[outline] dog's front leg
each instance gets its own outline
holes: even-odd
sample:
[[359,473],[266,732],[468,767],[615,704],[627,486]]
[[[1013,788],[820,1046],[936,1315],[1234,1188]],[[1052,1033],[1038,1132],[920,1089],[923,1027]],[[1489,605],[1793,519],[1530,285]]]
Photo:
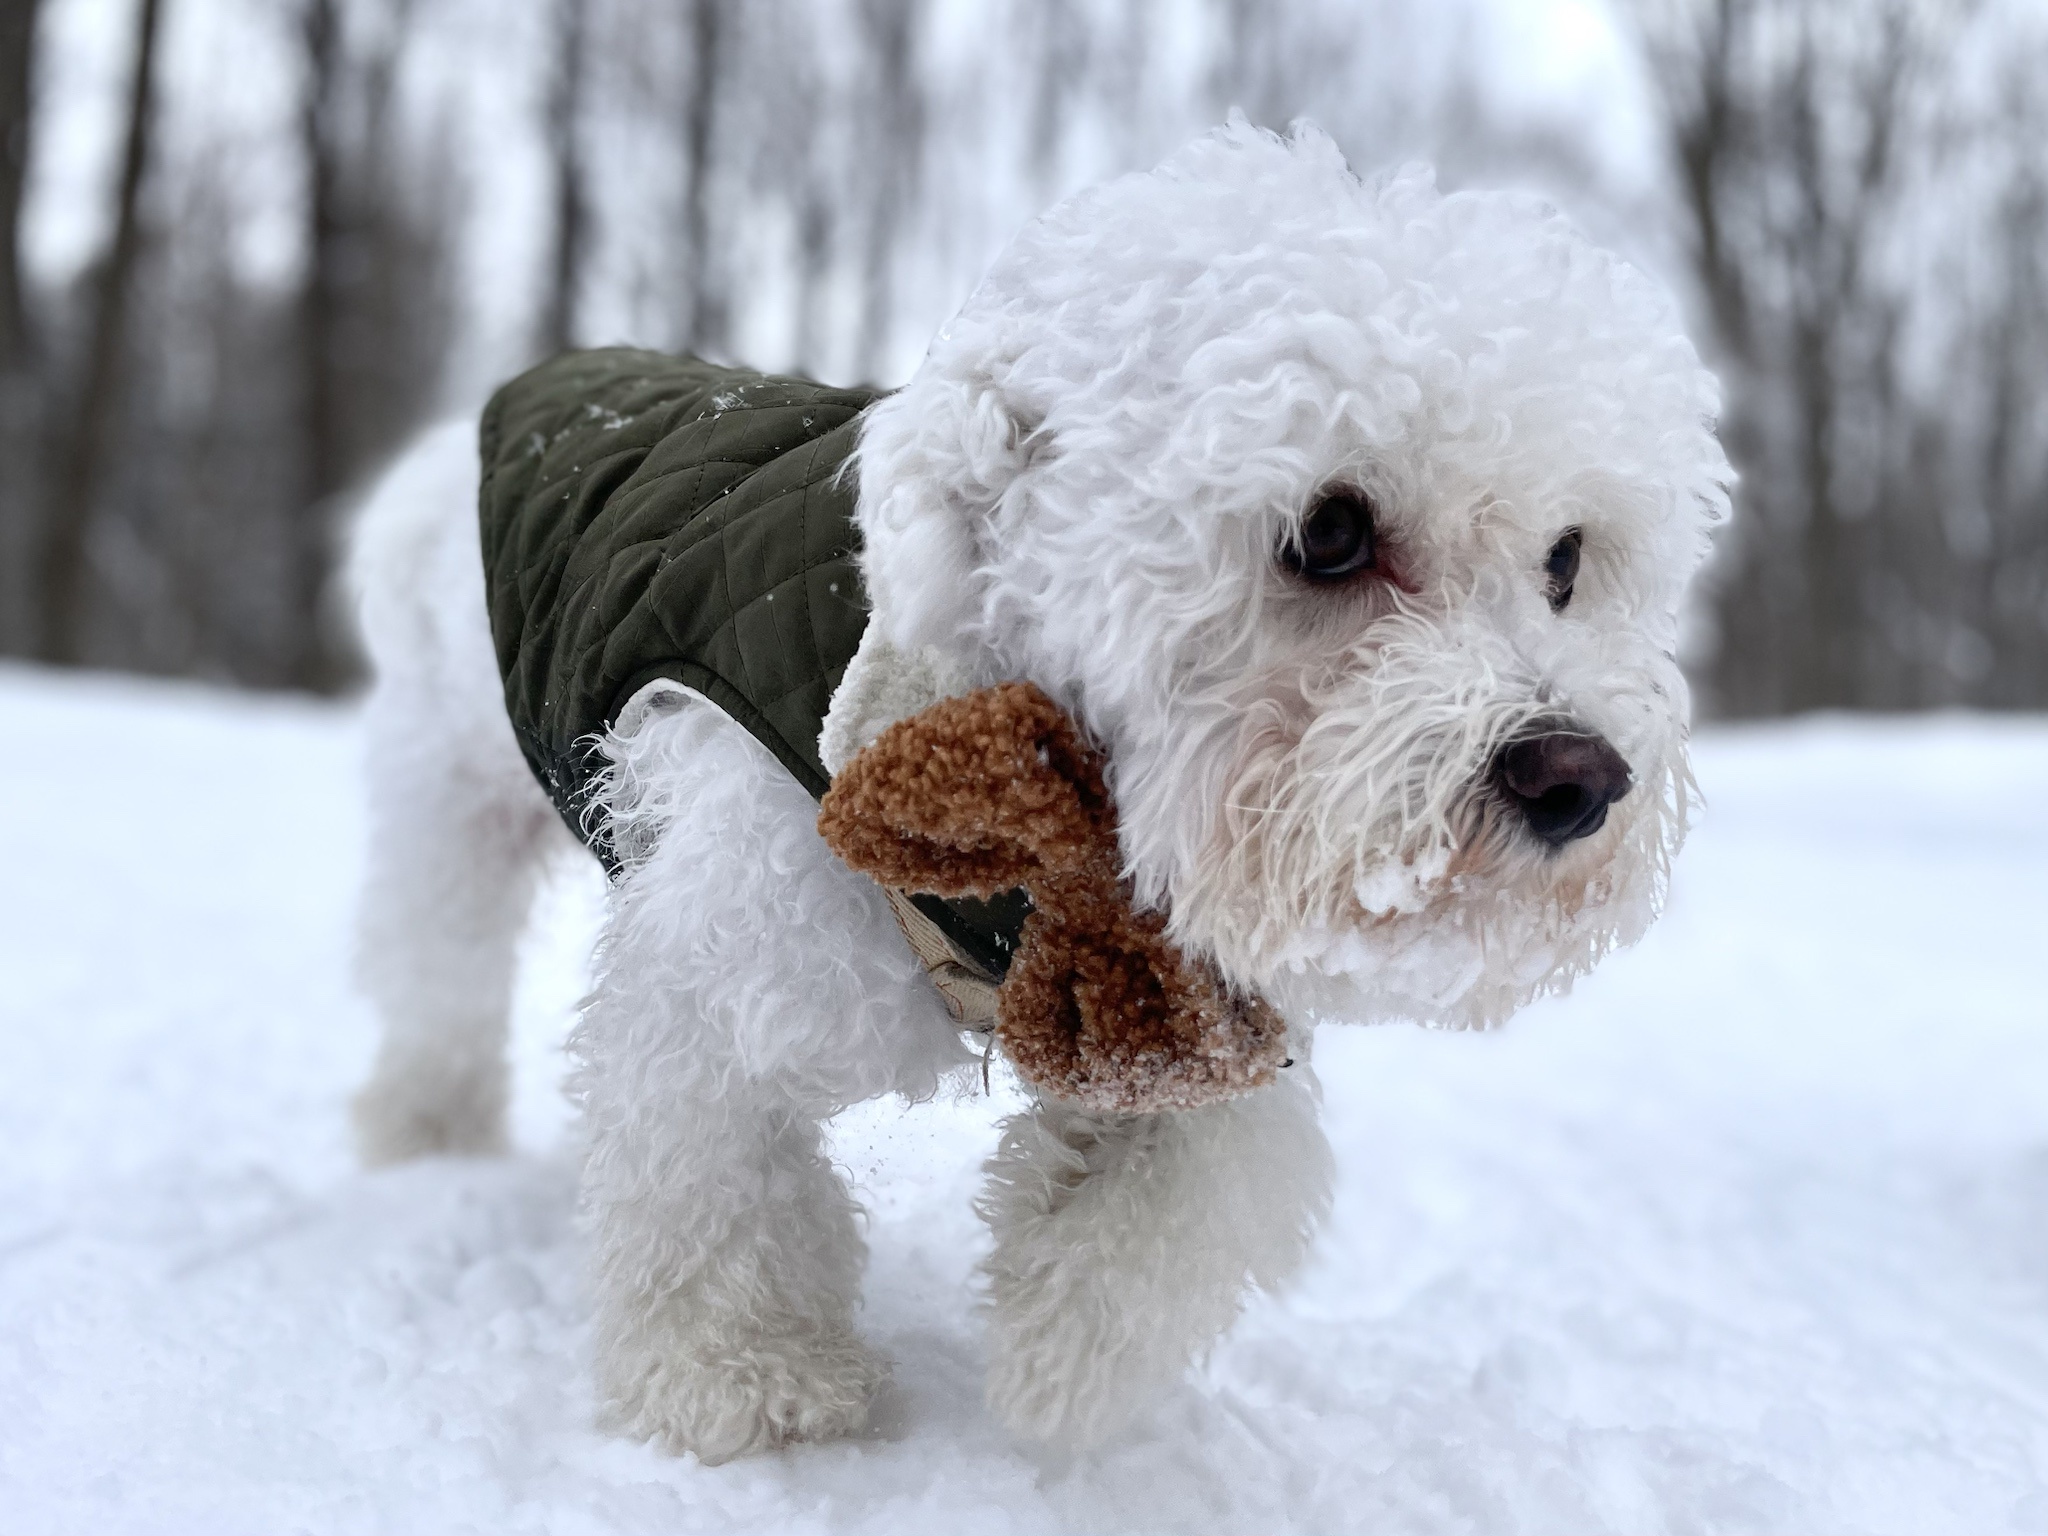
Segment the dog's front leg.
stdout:
[[930,1093],[942,1069],[968,1058],[875,887],[834,860],[815,829],[816,806],[758,745],[708,705],[657,717],[616,748],[604,804],[627,870],[614,887],[594,987],[571,1044],[587,1139],[583,1206],[594,1237],[597,1383],[612,1427],[713,1463],[794,1440],[826,1439],[858,1429],[884,1368],[852,1326],[865,1254],[854,1201],[822,1151],[820,1122],[847,1105],[891,1091]]
[[822,1154],[817,1121],[755,1086],[704,1077],[689,1092],[667,1093],[622,1112],[615,1100],[592,1132],[584,1199],[596,1247],[596,1373],[608,1428],[714,1464],[795,1440],[826,1440],[861,1428],[869,1396],[887,1370],[855,1333],[852,1317],[865,1256],[852,1199]]
[[1118,1427],[1183,1374],[1236,1317],[1249,1287],[1273,1288],[1296,1270],[1329,1207],[1332,1164],[1317,1118],[1319,1092],[1305,1059],[1283,1072],[1279,1083],[1241,1099],[1191,1112],[1108,1118],[1048,1100],[1008,1121],[979,1208],[996,1241],[984,1268],[992,1326],[990,1405],[1015,1431],[1068,1444]]

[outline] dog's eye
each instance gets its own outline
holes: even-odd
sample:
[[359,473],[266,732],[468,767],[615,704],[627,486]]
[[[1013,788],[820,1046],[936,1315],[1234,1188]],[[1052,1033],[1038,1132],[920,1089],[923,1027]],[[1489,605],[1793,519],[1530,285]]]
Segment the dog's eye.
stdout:
[[1377,545],[1373,506],[1363,493],[1348,489],[1325,494],[1304,520],[1298,537],[1283,544],[1279,558],[1288,569],[1313,582],[1334,582],[1376,567]]
[[1545,563],[1545,569],[1548,580],[1548,600],[1554,612],[1561,612],[1570,602],[1579,568],[1582,539],[1581,530],[1574,528],[1566,531],[1551,548]]

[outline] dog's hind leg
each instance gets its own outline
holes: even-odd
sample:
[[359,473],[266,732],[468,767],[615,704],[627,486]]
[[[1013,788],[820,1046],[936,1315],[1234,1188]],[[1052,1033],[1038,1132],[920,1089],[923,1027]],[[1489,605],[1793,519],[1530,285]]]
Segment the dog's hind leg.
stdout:
[[613,744],[614,760],[601,800],[625,867],[613,890],[595,986],[570,1045],[587,1138],[583,1209],[594,1239],[597,1372],[610,1426],[713,1463],[797,1439],[823,1439],[857,1430],[884,1367],[853,1329],[864,1252],[854,1200],[824,1155],[820,1122],[845,1106],[889,1092],[928,1095],[944,1069],[971,1059],[894,924],[879,890],[835,860],[816,831],[816,805],[753,739],[708,703],[678,699]]
[[436,1152],[489,1153],[503,1149],[507,1082],[505,1041],[518,940],[544,853],[567,836],[519,752],[504,711],[485,610],[476,532],[474,427],[463,425],[432,432],[394,467],[373,496],[357,528],[351,564],[376,677],[364,710],[370,837],[358,922],[358,976],[381,1016],[382,1035],[373,1073],[353,1104],[359,1150],[372,1165]]
[[1276,1084],[1234,1101],[1189,1112],[1100,1117],[1048,1099],[1008,1121],[979,1208],[995,1239],[983,1267],[991,1324],[990,1405],[1011,1428],[1032,1438],[1071,1444],[1111,1431],[1133,1417],[1205,1352],[1237,1316],[1249,1287],[1276,1287],[1297,1269],[1329,1207],[1332,1161],[1317,1119],[1319,1092],[1306,1061],[1300,1059]]
[[545,798],[517,792],[531,787],[441,754],[403,768],[387,754],[373,768],[371,836],[359,924],[358,972],[382,1019],[382,1036],[371,1077],[353,1103],[359,1151],[373,1166],[432,1153],[489,1154],[504,1150],[508,1078],[506,1042],[518,943],[555,818]]

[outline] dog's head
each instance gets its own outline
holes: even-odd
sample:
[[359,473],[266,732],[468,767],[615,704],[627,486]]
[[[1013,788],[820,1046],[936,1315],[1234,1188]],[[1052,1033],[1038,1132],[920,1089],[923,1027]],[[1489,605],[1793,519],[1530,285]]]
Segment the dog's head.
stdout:
[[1712,429],[1719,398],[1665,295],[1532,197],[1440,193],[1421,169],[1363,186],[1319,133],[1282,140],[1237,120],[1163,164],[1070,199],[1021,233],[903,389],[869,413],[859,465],[865,567],[882,632],[898,646],[944,649],[981,681],[1031,679],[1078,716],[1108,752],[1127,872],[1141,901],[1169,909],[1172,937],[1296,1013],[1491,1023],[1640,934],[1660,902],[1689,801],[1686,687],[1673,656],[1678,599],[1726,508],[1731,474]]

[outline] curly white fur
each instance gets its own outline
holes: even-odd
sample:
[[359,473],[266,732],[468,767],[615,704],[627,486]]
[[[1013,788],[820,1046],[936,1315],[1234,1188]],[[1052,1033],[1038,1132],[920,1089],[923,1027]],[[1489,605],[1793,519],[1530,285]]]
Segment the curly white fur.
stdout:
[[365,711],[370,840],[358,933],[358,975],[385,1022],[374,1074],[354,1104],[358,1143],[365,1160],[376,1165],[434,1152],[485,1153],[503,1150],[507,1086],[504,1050],[515,953],[543,855],[568,837],[522,758],[505,713],[487,622],[473,520],[477,478],[474,424],[452,423],[430,433],[386,476],[357,525],[350,574],[377,683]]
[[[601,793],[615,847],[625,858],[598,957],[598,979],[570,1044],[587,1142],[584,1194],[601,1279],[597,1331],[599,1382],[616,1424],[714,1461],[797,1438],[820,1438],[858,1428],[882,1368],[852,1330],[863,1252],[851,1199],[821,1152],[819,1122],[845,1106],[887,1093],[928,1097],[944,1069],[968,1059],[949,1018],[895,929],[880,890],[836,861],[817,833],[815,804],[762,747],[713,706],[677,690],[678,699],[611,744],[612,762]],[[833,933],[834,944],[788,941],[763,953],[762,934]]]
[[1052,1102],[1008,1120],[978,1208],[997,1240],[984,1265],[991,1333],[990,1401],[1015,1430],[1048,1441],[1079,1442],[1116,1428],[1139,1406],[1170,1385],[1236,1318],[1248,1287],[1275,1289],[1294,1274],[1329,1209],[1332,1167],[1328,1145],[1316,1121],[1319,1087],[1302,1058],[1271,1088],[1256,1095],[1180,1114],[1104,1117]]
[[[1337,1018],[1488,1024],[1645,928],[1684,830],[1686,686],[1673,658],[1678,598],[1726,507],[1731,473],[1712,430],[1719,395],[1663,293],[1534,198],[1489,192],[1441,196],[1419,166],[1362,186],[1327,139],[1306,129],[1286,142],[1237,120],[1159,167],[1074,197],[1020,234],[903,390],[869,413],[860,463],[866,577],[895,645],[950,647],[977,679],[1029,677],[1072,709],[1108,748],[1128,870],[1144,899],[1170,908],[1175,939],[1214,955],[1238,982]],[[1486,768],[1504,740],[1539,715],[1566,715],[1605,735],[1631,763],[1638,784],[1601,833],[1558,854],[1487,819]],[[1341,483],[1370,493],[1401,580],[1334,593],[1289,582],[1272,553],[1323,488]],[[1583,529],[1586,566],[1569,610],[1553,615],[1544,596],[1544,554],[1567,527]]]
[[[1717,397],[1664,296],[1528,197],[1439,194],[1416,168],[1362,186],[1317,133],[1281,140],[1237,120],[1164,164],[1063,203],[1020,235],[905,388],[869,411],[857,463],[873,621],[821,743],[835,764],[890,720],[952,690],[1029,678],[1071,708],[1109,753],[1128,875],[1178,938],[1287,1011],[1301,1060],[1259,1095],[1191,1114],[1105,1119],[1046,1102],[1011,1121],[988,1168],[990,1403],[1017,1430],[1049,1439],[1096,1435],[1135,1412],[1227,1328],[1248,1287],[1284,1281],[1328,1208],[1330,1171],[1305,1052],[1318,1017],[1488,1024],[1638,935],[1656,910],[1689,803],[1685,686],[1672,659],[1678,598],[1726,505],[1730,473],[1711,430]],[[809,799],[751,737],[688,691],[666,685],[639,698],[613,730],[598,805],[625,860],[572,1053],[587,1145],[584,1203],[593,1239],[598,1381],[614,1425],[710,1460],[857,1428],[882,1367],[852,1327],[863,1253],[852,1200],[820,1152],[820,1120],[879,1093],[926,1094],[966,1056],[878,892],[828,855]],[[540,853],[561,835],[506,726],[484,612],[470,435],[436,432],[386,480],[359,529],[354,567],[378,682],[368,707],[373,838],[362,916],[363,974],[387,1033],[356,1118],[370,1160],[502,1144],[504,1015],[512,949]],[[1636,778],[1600,833],[1554,850],[1522,828],[1489,781],[1503,743],[1553,717],[1605,735]],[[1340,484],[1372,497],[1393,578],[1336,589],[1303,586],[1274,557],[1321,490]],[[1565,527],[1583,530],[1585,565],[1568,609],[1545,601],[1543,557]]]

